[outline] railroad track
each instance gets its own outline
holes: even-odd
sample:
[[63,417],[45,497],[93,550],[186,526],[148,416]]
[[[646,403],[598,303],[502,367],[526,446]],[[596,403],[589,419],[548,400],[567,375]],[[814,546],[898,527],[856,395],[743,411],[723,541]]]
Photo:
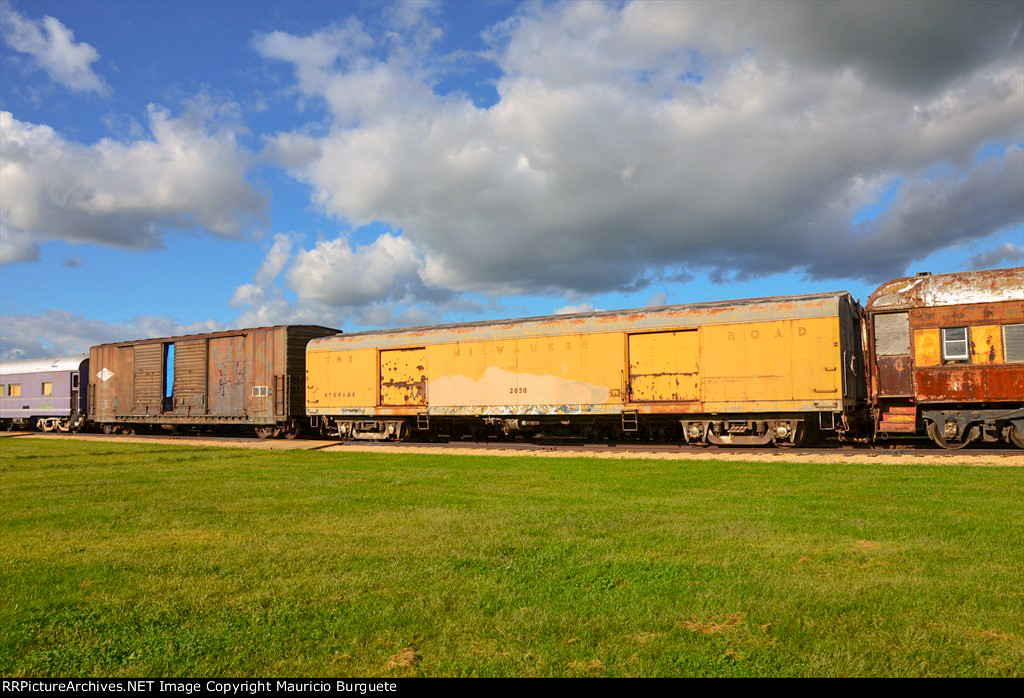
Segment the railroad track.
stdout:
[[199,445],[244,446],[259,445],[285,447],[297,450],[321,450],[334,447],[341,450],[347,447],[375,446],[400,452],[404,450],[422,449],[451,450],[496,450],[521,452],[525,454],[536,452],[635,453],[639,456],[646,454],[713,454],[789,456],[905,456],[910,458],[926,456],[942,456],[948,458],[979,456],[994,458],[1022,457],[1024,452],[1000,445],[949,451],[924,441],[919,446],[911,445],[826,444],[811,448],[744,447],[699,447],[682,444],[621,442],[615,443],[597,443],[566,439],[555,439],[531,441],[437,441],[433,442],[345,441],[325,438],[261,441],[254,437],[157,434],[122,436],[105,436],[90,434],[23,432],[5,432],[2,436],[11,437],[33,436],[46,438],[91,440],[98,438],[105,440],[141,443],[148,441],[191,443]]

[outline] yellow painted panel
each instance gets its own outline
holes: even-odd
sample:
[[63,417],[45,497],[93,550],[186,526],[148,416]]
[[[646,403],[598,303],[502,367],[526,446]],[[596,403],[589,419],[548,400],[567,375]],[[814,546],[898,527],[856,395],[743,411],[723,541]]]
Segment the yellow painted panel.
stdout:
[[552,337],[470,342],[432,346],[427,348],[430,368],[429,403],[435,407],[499,405],[528,405],[603,404],[609,401],[620,403],[623,359],[622,333],[602,333],[584,337],[574,334]]
[[306,406],[313,408],[336,407],[363,407],[375,405],[377,398],[377,351],[373,349],[356,349],[358,350],[306,352]]
[[390,406],[425,405],[427,396],[427,353],[425,348],[380,350],[380,404]]
[[703,327],[702,371],[704,403],[724,402],[814,400],[842,398],[838,318],[813,318]]
[[971,364],[982,364],[1003,363],[1002,335],[1001,326],[970,326]]
[[626,397],[627,368],[626,355],[627,342],[623,333],[618,332],[589,334],[582,336],[582,353],[583,373],[578,378],[592,394],[594,404],[622,404]]
[[940,335],[939,329],[914,330],[914,339],[915,365],[918,367],[937,366],[941,364]]
[[840,334],[839,321],[837,317],[811,319],[787,321],[791,328],[790,338],[792,343],[790,374],[792,378],[792,400],[797,401],[832,399],[842,399],[842,376],[844,361],[849,364],[850,356],[843,356],[840,347]]
[[630,400],[634,402],[677,401],[694,401],[698,399],[699,334],[695,329],[686,331],[634,334],[629,336],[629,346]]

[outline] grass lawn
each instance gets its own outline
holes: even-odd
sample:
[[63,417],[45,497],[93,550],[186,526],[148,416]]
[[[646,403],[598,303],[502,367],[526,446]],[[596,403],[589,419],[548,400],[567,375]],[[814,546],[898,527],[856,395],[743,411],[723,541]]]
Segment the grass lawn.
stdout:
[[1012,468],[778,464],[268,451],[19,439],[0,439],[0,673],[4,676],[166,675],[601,676],[812,676],[885,675],[1024,676],[1024,469]]

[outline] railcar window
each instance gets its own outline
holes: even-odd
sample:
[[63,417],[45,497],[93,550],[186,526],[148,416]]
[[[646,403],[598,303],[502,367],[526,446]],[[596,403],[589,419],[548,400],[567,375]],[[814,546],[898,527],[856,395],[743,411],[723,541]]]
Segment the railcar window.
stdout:
[[969,356],[968,351],[967,331],[967,327],[959,327],[955,328],[942,328],[943,350],[943,359],[950,361],[968,360]]
[[9,384],[9,396],[21,396],[21,388],[20,384]]
[[52,395],[52,382],[42,382],[41,389],[41,396],[47,396]]
[[874,320],[875,328],[875,354],[885,356],[910,354],[910,335],[908,315],[906,312],[876,315]]
[[1005,360],[1009,363],[1015,363],[1024,362],[1024,324],[1017,324],[1015,325],[1007,325],[1003,327],[1004,335]]
[[0,396],[6,396],[6,386],[2,384],[0,384]]

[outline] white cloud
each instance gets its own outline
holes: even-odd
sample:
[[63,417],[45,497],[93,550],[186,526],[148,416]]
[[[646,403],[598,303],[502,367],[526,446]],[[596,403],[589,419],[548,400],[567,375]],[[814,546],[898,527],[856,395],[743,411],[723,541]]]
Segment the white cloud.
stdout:
[[46,16],[41,20],[33,20],[21,14],[4,1],[0,6],[0,26],[4,40],[12,49],[30,56],[49,76],[51,80],[77,92],[91,92],[101,95],[108,95],[111,88],[93,71],[92,64],[99,60],[100,56],[96,49],[88,43],[75,42],[73,32],[54,17]]
[[[443,64],[430,41],[380,39],[355,23],[303,37],[276,32],[253,44],[265,57],[291,62],[301,94],[326,101],[333,120],[327,133],[292,149],[302,156],[277,158],[314,189],[314,200],[325,212],[354,227],[382,220],[396,231],[377,247],[359,251],[338,240],[299,254],[311,274],[289,277],[301,296],[354,304],[397,298],[418,281],[429,288],[492,293],[590,293],[636,288],[698,269],[742,277],[801,269],[809,275],[877,280],[901,274],[909,263],[951,245],[980,239],[1023,221],[1018,143],[1024,136],[1024,81],[1019,4],[821,3],[631,3],[624,5],[591,2],[525,6],[521,13],[491,30],[499,71],[497,104],[480,108],[463,95],[435,93]],[[851,220],[885,182],[903,179],[898,197],[869,225],[852,228]],[[319,271],[330,260],[356,270],[352,287]],[[1001,155],[976,164],[975,154],[986,143],[1008,144]],[[341,49],[329,39],[342,35],[352,40]],[[432,21],[428,12],[415,19],[420,28]],[[952,174],[935,176],[939,164]]]
[[969,269],[989,269],[1003,267],[1024,266],[1024,245],[1018,245],[1008,242],[991,250],[972,256],[967,262]]
[[29,232],[13,230],[0,222],[0,264],[4,264],[17,262],[36,261],[39,257],[39,247],[33,235]]
[[645,307],[660,307],[668,304],[668,296],[667,291],[661,290],[653,293],[645,303]]
[[583,304],[567,305],[557,308],[554,312],[555,315],[563,315],[594,312],[597,308],[589,303],[581,303]]
[[18,121],[10,112],[0,112],[0,221],[11,240],[90,242],[130,248],[153,248],[160,244],[161,228],[201,228],[223,236],[239,235],[243,222],[262,214],[267,203],[245,179],[251,157],[238,147],[236,137],[239,128],[230,106],[216,105],[201,96],[178,118],[165,109],[151,104],[147,111],[151,138],[124,142],[105,138],[90,146],[70,142],[48,126]]
[[414,246],[408,239],[385,233],[369,244],[352,246],[348,239],[343,237],[317,243],[313,249],[300,251],[288,274],[289,285],[297,292],[299,298],[339,306],[360,306],[383,300],[400,300],[405,298],[430,295],[421,281],[421,259]]
[[0,340],[0,358],[5,359],[29,358],[87,352],[90,346],[103,343],[195,333],[219,331],[227,328],[222,324],[213,320],[188,324],[163,316],[139,316],[125,322],[115,323],[91,320],[83,316],[56,309],[50,309],[39,315],[5,315],[0,318],[3,330]]

